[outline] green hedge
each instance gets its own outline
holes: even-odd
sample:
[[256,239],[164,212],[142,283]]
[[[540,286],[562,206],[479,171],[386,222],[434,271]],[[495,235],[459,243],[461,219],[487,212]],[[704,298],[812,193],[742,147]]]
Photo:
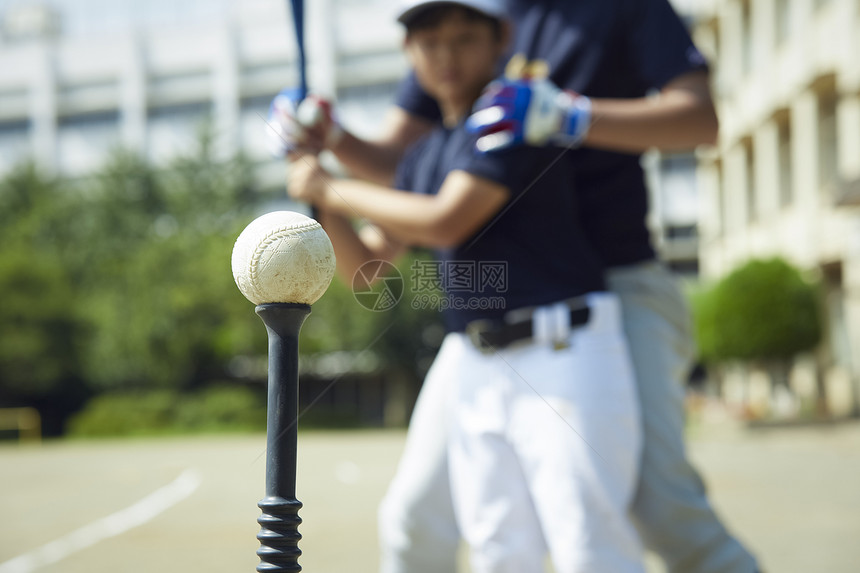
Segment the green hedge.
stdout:
[[217,386],[195,393],[183,393],[173,390],[161,390],[142,392],[105,393],[92,399],[83,410],[71,418],[68,425],[68,435],[81,437],[149,435],[202,432],[237,432],[264,431],[266,426],[266,408],[264,398],[249,388],[236,386]]
[[712,287],[695,293],[691,298],[696,329],[696,337],[702,359],[707,362],[742,361],[785,361],[800,353],[812,350],[821,340],[823,323],[818,285],[806,279],[801,272],[779,257],[763,260],[751,260],[736,269]]

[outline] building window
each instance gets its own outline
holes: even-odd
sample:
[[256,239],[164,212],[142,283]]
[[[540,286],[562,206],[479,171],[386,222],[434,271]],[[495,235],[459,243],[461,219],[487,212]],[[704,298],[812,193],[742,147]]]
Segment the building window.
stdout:
[[732,229],[736,222],[730,216],[731,211],[729,207],[730,202],[729,181],[731,181],[730,172],[727,167],[730,162],[723,162],[721,166],[718,186],[719,200],[718,206],[719,212],[721,234],[727,234]]
[[212,77],[209,70],[190,70],[183,73],[174,73],[169,75],[155,76],[151,77],[148,87],[148,99],[154,109],[161,109],[178,108],[189,105],[194,105],[202,99],[209,97],[213,90]]
[[822,282],[824,299],[826,331],[826,342],[825,349],[830,365],[850,368],[852,363],[851,347],[846,318],[846,294],[843,282],[843,266],[841,260],[822,265]]
[[7,172],[18,163],[24,161],[29,155],[31,151],[30,142],[30,128],[28,120],[5,122],[0,123],[0,174]]
[[747,75],[752,71],[753,65],[753,32],[751,8],[750,1],[742,1],[741,8],[741,67],[743,75]]
[[244,98],[241,103],[240,122],[240,133],[242,149],[253,159],[258,160],[267,159],[271,157],[269,142],[274,133],[267,124],[268,112],[273,96],[264,96]]
[[659,165],[659,203],[661,212],[659,214],[662,224],[666,226],[695,224],[698,218],[698,199],[696,173],[697,161],[693,153],[662,154]]
[[119,144],[119,115],[117,111],[72,116],[60,119],[58,126],[58,146],[60,171],[65,175],[78,176],[91,172],[101,167],[111,153]]
[[713,204],[716,209],[716,220],[713,224],[713,232],[717,236],[723,235],[726,229],[725,214],[725,203],[724,196],[722,162],[716,161],[713,166],[711,173],[712,178],[711,183],[712,192],[715,193],[715,201]]
[[95,36],[138,27],[160,30],[185,27],[190,24],[198,25],[202,22],[217,21],[226,14],[231,4],[229,0],[182,1],[170,0],[150,0],[146,2],[139,2],[95,0],[54,0],[40,3],[51,5],[59,14],[64,35],[80,37]]
[[774,8],[776,21],[775,24],[775,40],[776,46],[782,46],[790,36],[791,21],[790,8],[790,0],[775,0]]
[[670,225],[665,228],[665,237],[670,240],[687,239],[694,239],[698,238],[697,226],[694,224],[690,224],[686,225]]
[[724,69],[725,68],[723,60],[726,54],[722,44],[722,33],[720,21],[714,20],[711,30],[711,47],[710,52],[706,56],[712,65],[711,72],[711,76],[713,84],[714,96],[719,97],[726,92],[726,75]]
[[687,260],[681,260],[669,261],[667,265],[674,274],[692,277],[698,276],[700,268],[698,259],[691,259]]
[[755,175],[755,157],[752,140],[748,138],[743,142],[744,160],[744,188],[746,200],[746,214],[747,223],[753,223],[757,219],[758,213],[758,202]]
[[148,159],[154,163],[162,165],[179,156],[186,156],[195,153],[201,132],[211,115],[211,104],[207,102],[158,107],[148,110]]
[[791,137],[791,127],[789,118],[786,116],[783,120],[778,122],[778,159],[778,185],[780,206],[785,207],[791,205],[794,199],[793,195]]
[[833,192],[838,180],[838,154],[836,108],[837,100],[832,90],[820,95],[818,108],[819,118],[818,150],[819,170],[819,184],[822,191]]

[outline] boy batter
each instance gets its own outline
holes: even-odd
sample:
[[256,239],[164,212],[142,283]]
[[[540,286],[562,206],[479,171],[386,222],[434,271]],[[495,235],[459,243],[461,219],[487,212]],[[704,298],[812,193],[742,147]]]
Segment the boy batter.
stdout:
[[[639,485],[632,514],[647,547],[659,553],[672,573],[749,573],[757,569],[754,557],[727,532],[710,506],[701,479],[688,460],[683,441],[682,385],[692,354],[689,319],[682,296],[669,273],[655,261],[646,226],[647,196],[638,154],[652,146],[663,150],[686,149],[715,140],[717,123],[709,93],[706,64],[666,0],[509,0],[505,2],[516,24],[513,51],[545,62],[553,83],[589,96],[594,123],[573,121],[585,98],[577,97],[578,106],[558,105],[571,99],[553,97],[559,90],[546,80],[518,86],[525,105],[511,105],[499,92],[491,93],[483,105],[495,107],[496,119],[480,117],[489,132],[502,128],[514,134],[507,143],[557,141],[556,136],[574,136],[587,146],[565,155],[577,166],[567,189],[578,194],[580,211],[588,238],[606,265],[608,287],[621,298],[625,328],[634,364],[643,419],[644,438]],[[410,425],[410,445],[381,509],[382,569],[384,573],[455,571],[453,553],[459,540],[449,500],[444,437],[434,423],[444,404],[423,390]],[[383,137],[374,141],[361,141],[336,126],[327,115],[310,129],[287,137],[292,144],[330,148],[353,173],[389,185],[393,167],[407,143],[429,130],[440,117],[435,103],[412,78],[406,81],[386,124]],[[569,128],[584,125],[589,129],[577,133]],[[540,112],[556,117],[551,122]],[[656,97],[644,98],[650,89]]]
[[[447,420],[435,420],[440,432],[448,433],[451,488],[460,529],[472,550],[472,565],[475,572],[540,572],[548,550],[557,572],[619,573],[641,571],[639,541],[626,515],[635,489],[641,439],[637,400],[616,298],[605,292],[601,267],[576,224],[576,200],[565,184],[572,176],[569,162],[558,162],[558,149],[527,147],[480,156],[464,122],[484,86],[494,78],[507,43],[502,4],[492,0],[456,2],[413,2],[398,18],[407,28],[406,51],[420,85],[439,102],[444,123],[411,149],[400,163],[393,189],[361,181],[329,182],[314,160],[299,159],[293,165],[288,188],[292,197],[313,203],[336,248],[339,272],[349,280],[360,265],[374,259],[393,260],[409,245],[432,247],[444,269],[506,263],[507,278],[482,290],[448,292],[463,299],[443,312],[448,334],[425,381],[422,395],[448,396]],[[375,223],[357,236],[348,218],[357,215]],[[486,296],[504,300],[502,308],[474,304]]]

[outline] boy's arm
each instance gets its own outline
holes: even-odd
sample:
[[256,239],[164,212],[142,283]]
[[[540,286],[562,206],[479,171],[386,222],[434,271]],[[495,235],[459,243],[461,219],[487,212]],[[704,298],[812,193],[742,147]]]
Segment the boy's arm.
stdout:
[[303,160],[293,164],[287,189],[293,198],[309,202],[322,211],[352,218],[357,217],[369,220],[385,230],[387,234],[408,245],[443,248],[459,245],[483,227],[506,203],[511,193],[507,188],[492,181],[461,171],[453,171],[447,176],[437,195],[421,195],[403,192],[360,180],[333,180],[314,160]]
[[592,99],[592,122],[583,143],[593,147],[620,151],[641,152],[651,148],[667,151],[689,150],[701,144],[714,144],[717,140],[718,122],[710,92],[707,71],[695,71],[683,75],[671,81],[654,98],[624,99]]
[[469,130],[482,135],[478,143],[480,150],[489,151],[520,143],[539,145],[554,143],[561,145],[580,144],[613,151],[640,153],[652,148],[668,151],[693,150],[698,144],[715,144],[718,131],[718,121],[711,96],[707,71],[697,70],[685,73],[668,82],[656,96],[630,99],[590,98],[562,90],[547,80],[501,80],[490,86],[478,104],[479,110],[468,119]]
[[[555,122],[537,122],[549,126],[544,132],[528,134],[530,121],[535,123],[528,110],[506,112],[504,116],[496,116],[493,122],[476,126],[489,133],[496,133],[500,124],[510,121],[512,114],[521,114],[519,141],[541,146],[558,136],[563,145],[567,136],[582,139],[576,143],[613,151],[640,153],[652,148],[664,151],[687,151],[699,145],[716,143],[719,124],[710,89],[709,73],[705,70],[695,70],[683,74],[670,81],[653,97],[624,99],[618,98],[588,98],[590,111],[584,119],[588,124],[577,133],[565,133],[566,129],[578,129],[578,118],[568,115],[581,113],[581,106],[557,110],[558,118]],[[371,142],[346,134],[331,149],[355,176],[389,186],[398,161],[408,146],[433,128],[432,122],[394,106],[388,114],[382,136]],[[529,107],[537,109],[550,108],[535,100],[534,81],[525,85],[530,90]],[[553,85],[550,91],[554,99],[561,90]],[[550,80],[539,80],[551,86]],[[518,143],[513,139],[505,143]],[[584,96],[574,95],[573,100]]]

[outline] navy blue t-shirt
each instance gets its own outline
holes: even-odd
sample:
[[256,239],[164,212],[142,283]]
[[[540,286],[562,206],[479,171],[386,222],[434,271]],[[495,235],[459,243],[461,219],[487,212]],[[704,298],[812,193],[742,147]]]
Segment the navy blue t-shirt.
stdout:
[[[508,9],[515,31],[511,53],[522,53],[531,60],[540,59],[547,62],[551,80],[561,87],[595,98],[638,98],[685,73],[706,68],[706,61],[693,44],[683,24],[666,0],[507,0]],[[620,266],[654,258],[646,221],[648,198],[639,155],[580,148],[566,156],[572,176],[566,185],[579,193],[580,218],[587,237],[606,266]],[[436,121],[441,117],[436,102],[423,92],[411,74],[400,86],[396,105],[415,115]]]
[[480,231],[456,247],[435,250],[440,279],[451,307],[442,310],[446,327],[451,331],[463,331],[468,322],[478,319],[497,319],[510,310],[555,302],[604,289],[602,269],[576,221],[576,194],[569,192],[570,163],[563,160],[564,150],[523,146],[491,155],[478,155],[474,148],[476,138],[461,125],[453,129],[438,127],[408,150],[398,167],[394,185],[397,189],[430,195],[435,195],[450,172],[460,170],[505,186],[510,192],[509,202]]

